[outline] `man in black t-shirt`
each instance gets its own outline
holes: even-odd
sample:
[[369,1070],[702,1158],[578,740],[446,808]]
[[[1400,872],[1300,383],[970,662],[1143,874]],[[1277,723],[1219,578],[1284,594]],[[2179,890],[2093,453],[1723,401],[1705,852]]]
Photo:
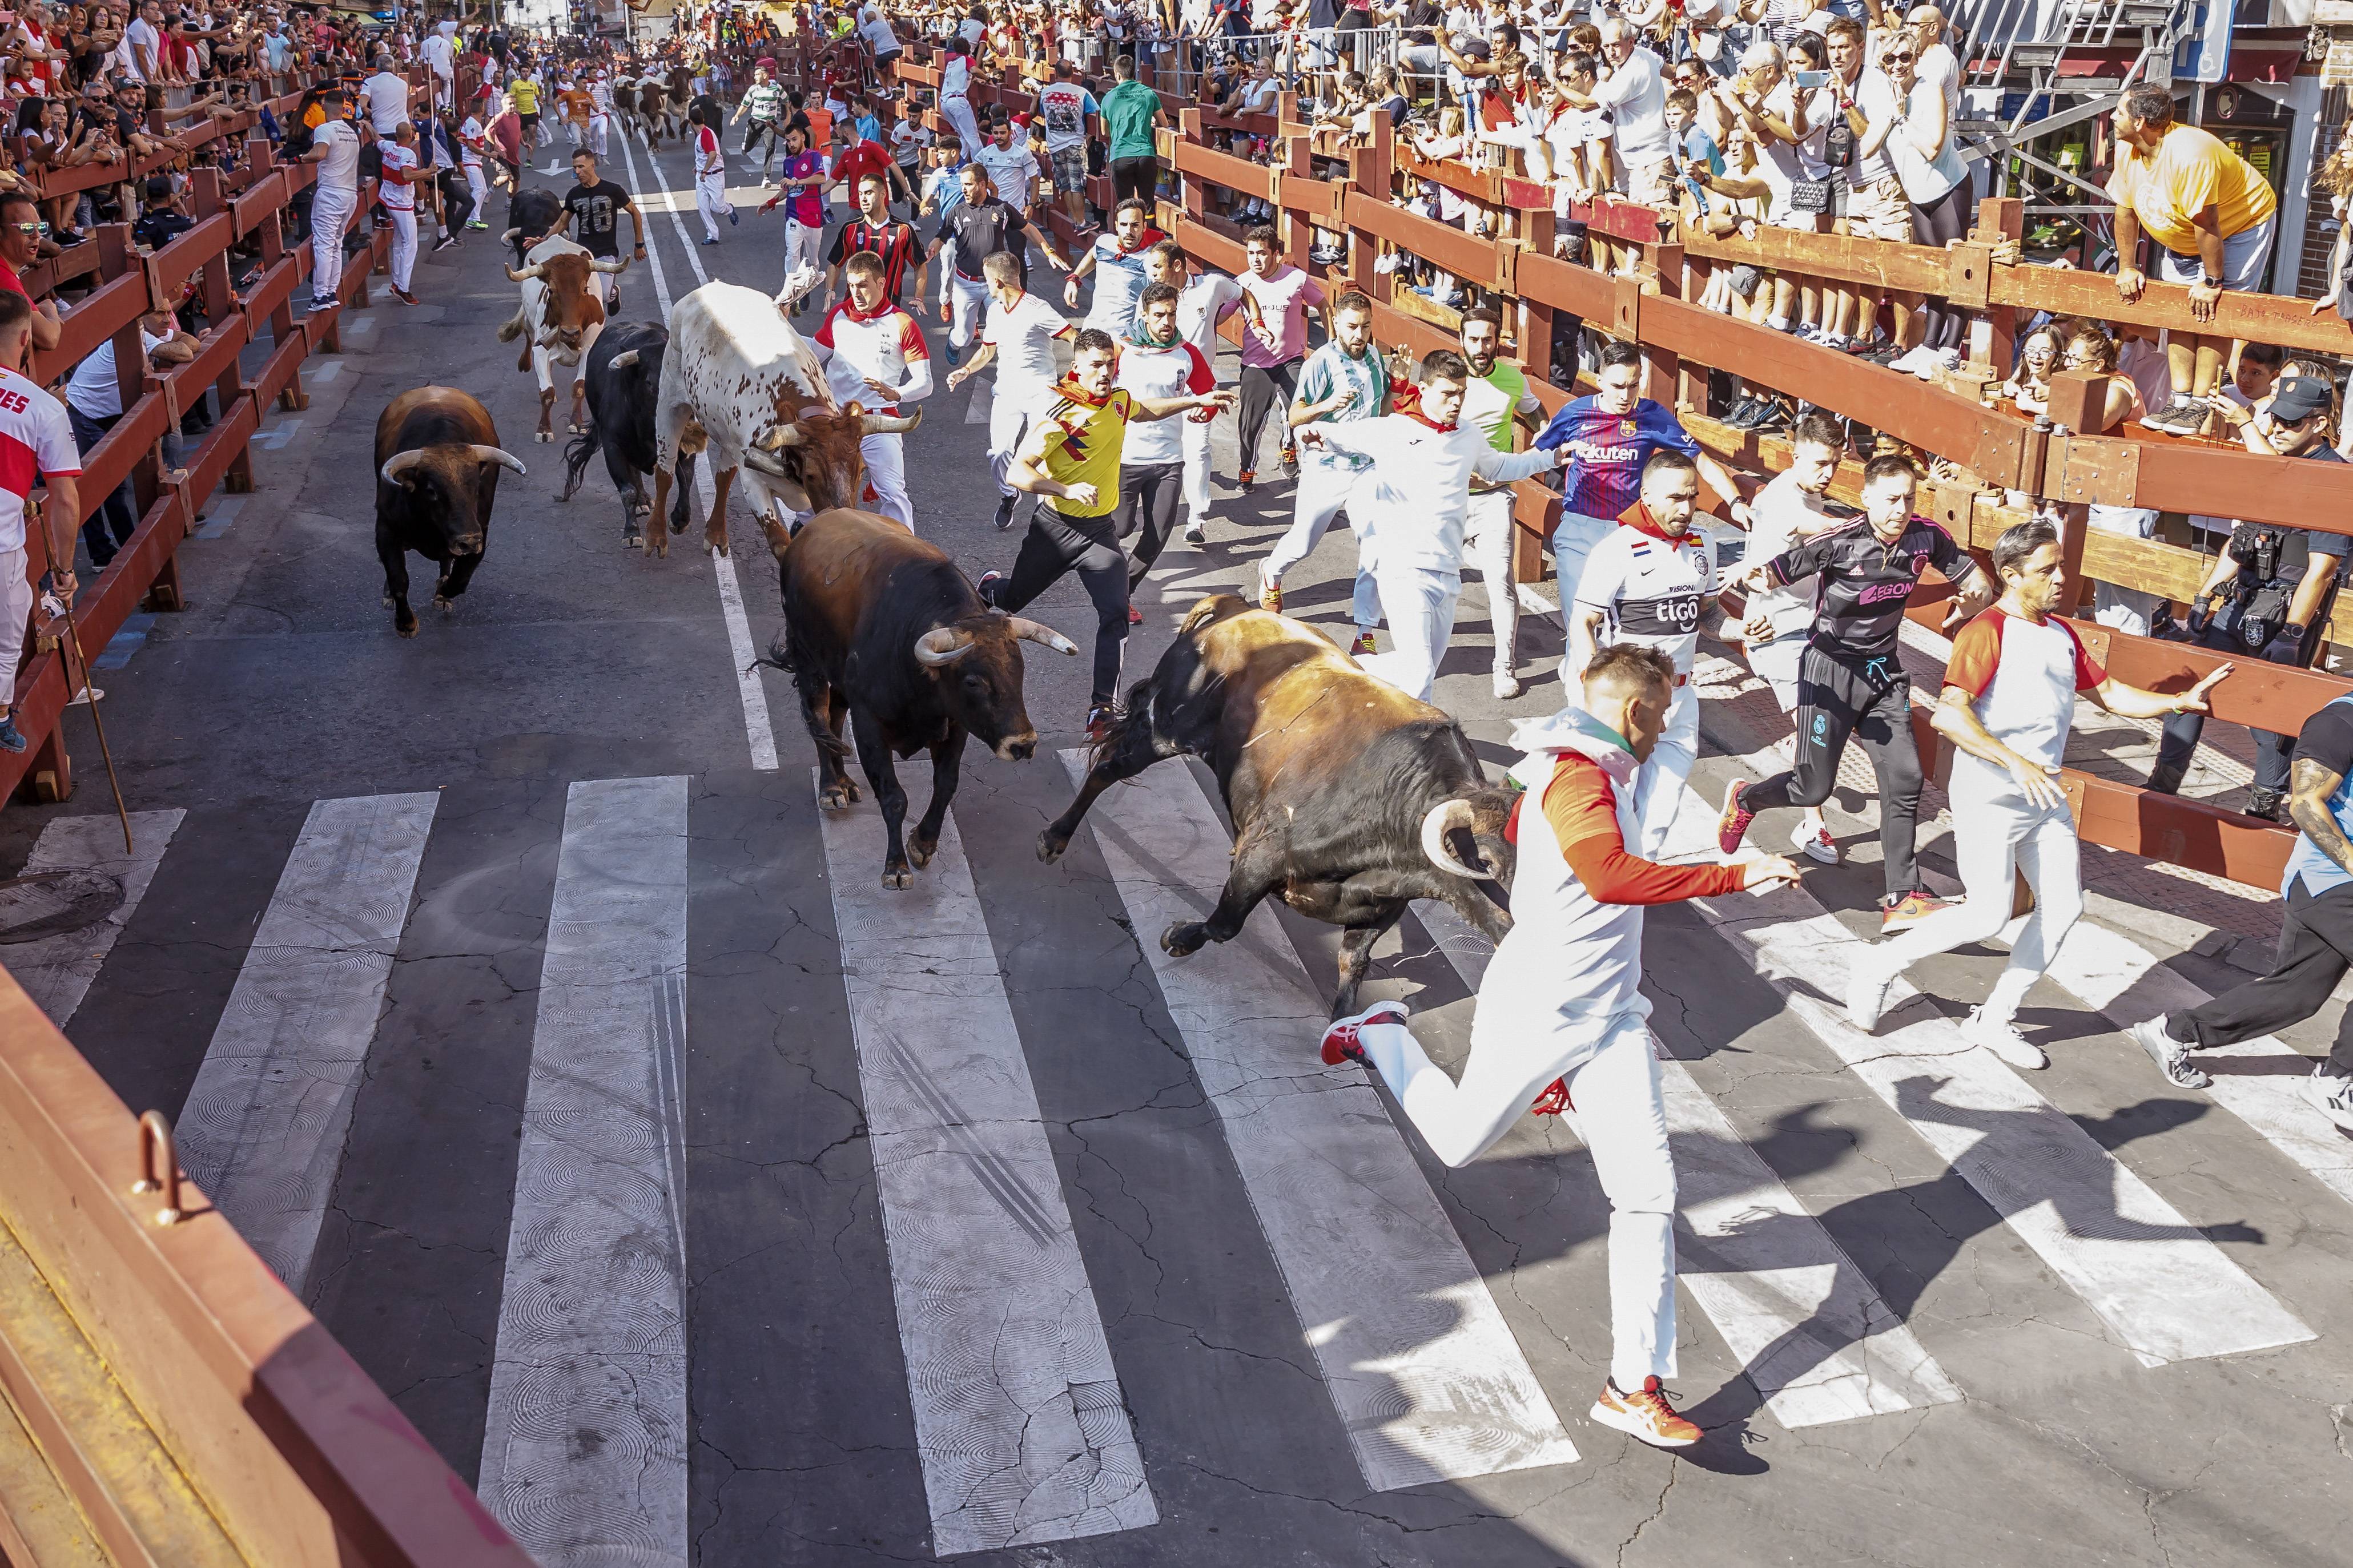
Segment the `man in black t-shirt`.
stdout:
[[[2268,524],[2240,522],[2191,602],[2190,639],[2200,647],[2307,668],[2318,656],[2348,542],[2344,535]],[[2219,410],[2253,453],[2341,463],[2346,460],[2329,445],[2330,387],[2318,378],[2291,377],[2279,384],[2263,420],[2230,400],[2218,400]],[[2254,776],[2246,814],[2276,821],[2289,784],[2292,738],[2256,729]],[[2203,730],[2204,715],[2180,715],[2167,721],[2148,789],[2177,794]]]
[[[960,173],[965,201],[946,214],[923,256],[922,266],[926,268],[944,248],[952,247],[950,363],[955,364],[964,347],[973,341],[986,310],[988,297],[981,268],[988,255],[1008,250],[1026,267],[1026,244],[1034,242],[1057,269],[1066,272],[1071,268],[1028,217],[996,195],[987,172],[976,163],[967,163]],[[912,309],[920,312],[923,302],[920,297]]]
[[1816,616],[1799,665],[1796,757],[1793,771],[1729,787],[1719,827],[1719,848],[1734,855],[1757,813],[1780,805],[1820,806],[1831,795],[1849,737],[1863,744],[1880,785],[1884,885],[1882,933],[1906,929],[1945,906],[1919,885],[1915,860],[1917,806],[1924,781],[1911,725],[1909,680],[1897,651],[1905,602],[1925,567],[1932,567],[1960,589],[1947,626],[1957,626],[1988,606],[1996,595],[1991,580],[1947,530],[1913,513],[1918,475],[1908,459],[1889,454],[1873,458],[1863,472],[1864,520],[1816,535],[1743,574],[1746,587],[1780,588],[1808,578],[1815,579]]
[[[634,244],[633,259],[643,260],[646,257],[642,216],[628,192],[616,183],[601,179],[594,153],[584,148],[574,153],[572,161],[577,182],[563,199],[564,211],[553,232],[569,237],[599,259],[618,259],[617,232],[620,215],[626,211],[630,220]],[[611,274],[591,273],[592,279],[608,312],[618,308],[618,293]]]

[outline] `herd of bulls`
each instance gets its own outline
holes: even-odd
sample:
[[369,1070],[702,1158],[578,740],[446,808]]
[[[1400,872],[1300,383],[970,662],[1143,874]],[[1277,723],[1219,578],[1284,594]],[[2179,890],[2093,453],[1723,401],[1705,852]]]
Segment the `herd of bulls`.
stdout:
[[[499,336],[526,343],[518,368],[540,376],[540,441],[552,440],[553,363],[578,366],[563,500],[569,500],[600,453],[624,506],[626,542],[659,556],[691,520],[695,458],[706,458],[713,488],[703,535],[712,552],[728,552],[727,499],[738,477],[778,564],[784,626],[768,661],[790,673],[820,762],[822,806],[847,810],[860,794],[845,765],[853,748],[888,828],[882,883],[905,889],[935,850],[969,738],[1007,762],[1030,759],[1039,739],[1025,705],[1023,641],[1075,656],[1076,646],[1044,624],[991,610],[944,550],[866,509],[863,440],[913,430],[921,420],[840,405],[790,311],[817,279],[806,269],[776,296],[713,280],[679,300],[668,321],[606,325],[593,274],[624,269],[553,235],[554,202],[526,192],[513,206],[520,307]],[[1322,631],[1220,594],[1194,606],[1154,672],[1134,688],[1069,809],[1040,836],[1039,857],[1054,860],[1103,791],[1168,757],[1198,756],[1215,773],[1237,837],[1229,879],[1208,920],[1172,925],[1160,942],[1178,957],[1234,936],[1265,897],[1345,931],[1334,1016],[1352,1011],[1372,945],[1418,899],[1440,900],[1499,940],[1513,869],[1509,793],[1492,784],[1456,721],[1366,673]],[[403,553],[411,550],[441,564],[435,602],[447,610],[481,562],[500,469],[523,474],[480,400],[450,387],[427,386],[395,398],[378,425],[377,537],[399,635],[415,636]],[[931,755],[934,794],[911,834],[893,760]]]

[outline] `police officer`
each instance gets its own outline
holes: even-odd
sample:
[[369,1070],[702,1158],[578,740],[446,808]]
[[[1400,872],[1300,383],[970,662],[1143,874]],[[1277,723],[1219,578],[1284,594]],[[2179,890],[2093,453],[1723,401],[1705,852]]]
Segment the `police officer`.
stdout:
[[[2189,641],[2219,651],[2308,668],[2319,653],[2348,544],[2345,535],[2265,523],[2240,522],[2191,603]],[[2331,387],[2317,377],[2294,377],[2282,382],[2268,409],[2259,416],[2232,404],[2225,413],[2252,452],[2344,462],[2330,442]],[[2277,821],[2295,738],[2257,730],[2255,772],[2247,815]],[[2186,713],[2168,719],[2148,789],[2177,794],[2203,727],[2204,714]]]

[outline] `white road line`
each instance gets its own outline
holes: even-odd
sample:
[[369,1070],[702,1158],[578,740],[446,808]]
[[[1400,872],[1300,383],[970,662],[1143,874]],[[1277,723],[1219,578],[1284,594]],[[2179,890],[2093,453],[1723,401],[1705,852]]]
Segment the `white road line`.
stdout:
[[83,929],[0,948],[8,972],[60,1030],[78,1009],[102,964],[144,895],[170,840],[185,814],[176,809],[132,813],[133,852],[123,853],[121,823],[113,815],[60,817],[45,826],[22,872],[28,875],[88,869],[114,879],[121,886],[121,902],[100,921]]
[[[774,771],[781,765],[766,696],[754,663],[755,654],[733,558],[713,553],[712,558],[743,709],[753,766],[759,771]],[[646,249],[665,321],[675,306],[657,245],[649,234]],[[662,202],[696,276],[702,283],[710,280],[679,216],[672,195],[665,188]],[[717,498],[708,461],[696,464],[697,485],[707,514]],[[642,190],[629,133],[626,130],[619,139],[629,169],[632,185]],[[663,176],[649,145],[648,158],[659,183]],[[667,520],[649,517],[648,529],[667,527]]]
[[885,842],[880,815],[870,806],[820,816],[922,1466],[938,1556],[1075,1538],[1154,1525],[1157,1518],[983,913],[953,817],[946,824],[935,856],[907,891],[878,885]]
[[683,1320],[682,1143],[678,1078],[684,1053],[689,781],[671,776],[579,782],[570,786],[546,940],[481,1459],[480,1497],[537,1560],[553,1564],[628,1563],[644,1568],[685,1568],[689,1556],[686,1353]]
[[[1863,946],[1802,887],[1694,903],[1713,926],[1750,954],[1757,972],[1786,997],[1791,1012],[1944,1158],[2146,1365],[2232,1353],[2310,1340],[2315,1334],[2139,1177],[1999,1059],[1967,1044],[1955,1023],[1929,1006],[1910,1005],[1919,994],[1899,979],[1876,1035],[1866,1035],[1848,1022],[1843,1004],[1851,955]],[[1687,786],[1683,821],[1712,819],[1706,802]]]
[[[1739,1134],[1681,1060],[1668,1055],[1655,1037],[1679,1191],[1679,1280],[1718,1330],[1777,1420],[1787,1428],[1825,1424],[1958,1400],[1962,1394],[1825,1229]],[[1444,904],[1419,900],[1412,911],[1466,984],[1475,992],[1493,950],[1483,936]]]
[[187,1171],[295,1295],[302,1295],[387,985],[438,796],[417,793],[316,801],[285,865],[175,1126],[178,1152]]
[[[1217,1108],[1243,1183],[1368,1485],[1379,1491],[1575,1461],[1578,1455],[1381,1099],[1359,1073],[1323,1068],[1315,1048],[1327,1016],[1290,941],[1271,911],[1260,910],[1237,939],[1184,961],[1167,956],[1157,938],[1172,920],[1198,920],[1214,902],[1231,861],[1229,837],[1199,786],[1181,764],[1156,768],[1103,797],[1090,816],[1095,837],[1206,1093]],[[1085,773],[1083,752],[1060,753],[1075,784]]]

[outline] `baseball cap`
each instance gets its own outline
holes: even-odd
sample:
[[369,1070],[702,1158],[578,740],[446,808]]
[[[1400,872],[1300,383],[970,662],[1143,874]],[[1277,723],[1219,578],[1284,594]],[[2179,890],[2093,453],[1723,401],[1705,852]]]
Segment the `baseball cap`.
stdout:
[[2331,405],[2329,383],[2316,377],[2292,377],[2282,382],[2274,397],[2270,411],[2274,420],[2289,424],[2300,423],[2315,415],[2327,412]]

